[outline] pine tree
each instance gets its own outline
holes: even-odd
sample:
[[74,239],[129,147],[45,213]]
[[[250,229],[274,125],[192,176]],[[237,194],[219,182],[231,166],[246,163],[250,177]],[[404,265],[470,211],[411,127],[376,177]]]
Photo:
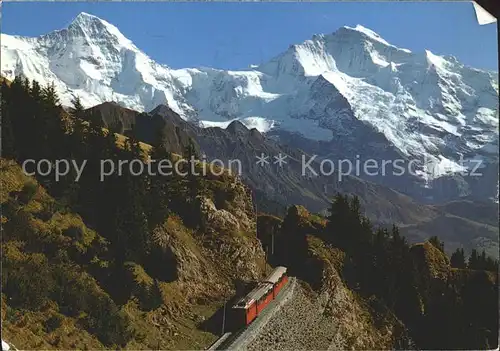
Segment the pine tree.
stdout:
[[[136,260],[147,255],[150,249],[150,241],[148,219],[146,214],[147,190],[146,176],[142,175],[134,176],[128,168],[119,179],[121,186],[122,194],[119,195],[120,200],[119,207],[121,208],[119,222],[125,235],[126,241],[125,249],[129,260]],[[133,135],[126,140],[124,155],[126,159],[136,162],[139,160],[143,163],[143,153],[138,140]]]
[[350,231],[349,224],[349,220],[350,212],[348,198],[342,194],[338,193],[334,198],[331,204],[329,212],[327,228],[327,240],[333,244],[341,248],[346,248],[348,244]]
[[81,100],[79,96],[73,95],[73,97],[71,103],[72,103],[72,107],[70,110],[71,113],[73,117],[77,118],[84,119],[84,110],[85,110],[81,102]]
[[19,76],[16,76],[12,83],[11,83],[6,104],[2,104],[2,112],[9,113],[11,114],[11,122],[14,135],[16,140],[17,152],[19,161],[21,161],[29,158],[33,158],[33,152],[38,146],[35,140],[36,136],[34,128],[26,128],[26,126],[31,126],[33,123],[33,114],[30,110],[30,90],[29,83],[26,87],[26,81]]
[[189,162],[192,158],[195,159],[199,159],[199,155],[197,153],[195,145],[192,139],[193,138],[189,138],[188,144],[184,149],[183,155],[185,159],[187,159]]
[[67,126],[62,115],[62,109],[59,98],[56,93],[54,84],[51,84],[42,89],[41,93],[42,115],[41,124],[44,131],[43,136],[43,141],[48,147],[44,150],[47,158],[55,159],[68,158],[69,156],[67,144]]
[[1,126],[1,153],[3,157],[12,159],[16,159],[18,155],[16,146],[15,133],[14,127],[11,119],[13,115],[9,108],[10,94],[10,89],[4,79],[1,86]]
[[444,253],[444,242],[440,241],[438,237],[436,236],[431,236],[428,241],[434,246],[442,252]]
[[479,269],[479,257],[478,253],[476,249],[472,249],[471,254],[468,261],[468,268],[474,270]]
[[[148,210],[150,229],[152,229],[166,220],[170,212],[169,205],[171,198],[170,187],[173,183],[173,177],[160,174],[159,170],[156,166],[156,175],[151,176],[149,193],[148,198]],[[157,166],[161,163],[160,162],[164,163],[169,161],[172,162],[172,158],[170,153],[166,151],[165,142],[160,132],[157,138],[150,153],[150,162]],[[163,171],[162,169],[162,173],[169,173]]]
[[184,170],[186,174],[185,180],[186,188],[186,206],[182,217],[187,219],[189,224],[195,227],[204,225],[202,215],[200,212],[200,207],[199,198],[207,195],[207,186],[202,172],[200,172],[200,168],[205,166],[199,161],[199,157],[198,155],[192,139],[190,139],[184,151],[184,158],[186,159],[187,163]]
[[498,272],[499,264],[498,260],[494,259],[493,258],[488,256],[486,259],[485,268],[486,270],[490,271],[494,271]]
[[353,196],[351,199],[349,206],[350,211],[354,221],[360,222],[361,214],[361,208],[360,201],[358,196]]
[[468,266],[469,269],[477,270],[498,271],[498,261],[485,254],[487,253],[483,249],[480,255],[477,250],[473,249],[470,256]]
[[72,131],[70,139],[70,143],[71,157],[80,160],[84,159],[84,158],[87,153],[87,138],[88,140],[87,131],[87,126],[85,122],[86,116],[86,112],[78,96],[74,96],[72,102],[73,106],[70,111],[72,118]]
[[466,268],[466,263],[465,256],[463,248],[457,248],[457,249],[451,256],[450,262],[452,267],[456,268],[460,268],[462,269]]
[[35,101],[40,102],[42,101],[42,97],[44,96],[42,89],[40,85],[37,81],[33,80],[31,84],[31,95]]
[[483,250],[479,259],[479,265],[478,269],[485,270],[486,270],[487,262],[486,254],[484,250]]

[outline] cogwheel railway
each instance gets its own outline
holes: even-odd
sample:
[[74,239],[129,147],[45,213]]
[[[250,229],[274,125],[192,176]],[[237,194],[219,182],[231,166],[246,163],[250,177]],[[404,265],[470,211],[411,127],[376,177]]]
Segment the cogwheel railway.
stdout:
[[285,287],[289,280],[286,267],[280,266],[274,269],[263,281],[259,282],[253,290],[234,304],[230,309],[228,315],[228,321],[234,331],[225,333],[206,350],[225,350],[242,334],[246,331],[248,326],[253,323],[258,316],[268,307],[271,302],[277,298],[280,292]]

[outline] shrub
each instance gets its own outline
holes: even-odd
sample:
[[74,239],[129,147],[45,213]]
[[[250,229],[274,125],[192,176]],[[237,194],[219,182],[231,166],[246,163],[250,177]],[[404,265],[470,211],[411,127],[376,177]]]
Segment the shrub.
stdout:
[[31,181],[26,183],[23,187],[21,191],[18,195],[18,198],[19,202],[25,205],[29,203],[29,202],[34,196],[37,192],[38,188],[38,184],[34,182]]
[[97,283],[94,278],[78,269],[78,266],[69,264],[61,264],[55,269],[58,288],[53,295],[55,300],[58,302],[61,311],[74,316],[79,316],[83,325],[90,333],[95,334],[100,341],[108,346],[117,345],[123,346],[131,339],[131,333],[129,329],[129,318],[121,311],[120,311],[109,295],[105,293]]
[[53,280],[47,258],[42,254],[33,254],[20,257],[4,256],[4,270],[2,276],[4,292],[10,298],[10,302],[13,306],[17,306],[33,310],[38,310],[48,299],[53,287]]
[[39,218],[44,221],[49,221],[55,213],[60,212],[64,212],[65,210],[63,206],[56,201],[47,201],[43,203],[43,206],[38,213],[35,215]]
[[132,294],[138,298],[142,309],[149,310],[155,309],[163,304],[163,296],[157,280],[153,280],[140,265],[128,261],[125,265],[129,274],[129,282]]
[[125,346],[130,341],[133,336],[133,333],[130,326],[130,321],[128,317],[124,312],[119,310],[118,308],[110,298],[106,296],[101,296],[91,302],[91,307],[84,321],[86,328],[97,336],[101,342],[108,346],[112,345]]
[[49,333],[55,330],[60,327],[64,319],[64,315],[63,317],[62,315],[57,313],[48,318],[44,323],[44,327],[47,333],[48,332]]

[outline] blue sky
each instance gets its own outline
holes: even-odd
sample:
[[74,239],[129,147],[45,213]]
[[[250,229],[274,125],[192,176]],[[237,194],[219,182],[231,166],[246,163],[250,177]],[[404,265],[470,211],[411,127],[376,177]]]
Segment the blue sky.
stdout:
[[353,26],[360,24],[375,31],[392,44],[418,52],[428,49],[437,54],[452,54],[464,63],[478,68],[498,70],[496,24],[480,26],[477,22],[471,3],[447,2],[436,2],[324,3],[230,3],[106,2],[3,2],[2,7],[2,33],[35,36],[67,26],[76,15],[83,11],[96,15],[117,26],[124,35],[155,60],[175,68],[202,66],[230,69],[243,68],[266,61],[287,49],[290,44],[300,43],[318,33],[330,33],[344,25]]

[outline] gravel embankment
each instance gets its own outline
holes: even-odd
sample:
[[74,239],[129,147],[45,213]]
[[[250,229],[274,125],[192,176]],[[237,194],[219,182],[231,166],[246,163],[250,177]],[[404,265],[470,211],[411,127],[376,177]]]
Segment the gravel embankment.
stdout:
[[336,323],[332,317],[327,317],[323,315],[324,308],[319,298],[314,294],[307,291],[298,281],[293,281],[293,286],[280,304],[275,306],[274,310],[262,319],[259,324],[254,325],[253,330],[231,346],[231,350],[265,351],[272,350],[334,350],[341,349],[337,333]]

